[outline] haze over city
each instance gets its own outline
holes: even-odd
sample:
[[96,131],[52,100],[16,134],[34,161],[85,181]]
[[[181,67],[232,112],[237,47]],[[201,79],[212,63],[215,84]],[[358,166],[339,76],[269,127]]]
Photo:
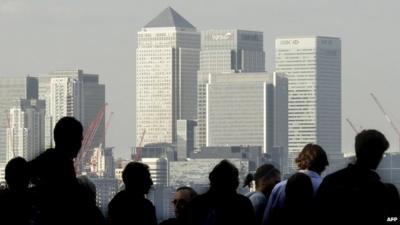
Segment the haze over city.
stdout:
[[115,155],[128,158],[130,147],[135,146],[135,53],[137,46],[137,32],[148,22],[168,6],[172,7],[193,24],[199,31],[209,29],[234,28],[260,31],[264,32],[264,49],[266,53],[266,70],[270,72],[274,71],[274,41],[276,37],[291,35],[317,35],[339,37],[342,42],[342,143],[343,151],[352,151],[354,132],[344,119],[348,118],[358,127],[379,129],[389,138],[392,151],[398,151],[398,139],[370,96],[371,91],[376,94],[395,123],[400,125],[400,119],[397,114],[400,110],[400,106],[397,102],[400,66],[396,61],[400,47],[397,43],[400,37],[396,22],[400,19],[397,10],[400,5],[397,0],[381,2],[375,1],[290,1],[286,0],[258,1],[221,0],[217,1],[124,1],[112,2],[103,0],[71,1],[55,1],[44,0],[38,1],[18,0],[14,1],[0,0],[0,26],[2,30],[0,37],[0,76],[18,76],[29,75],[36,76],[60,69],[82,69],[88,73],[100,74],[101,83],[106,85],[106,99],[109,104],[109,110],[115,113],[107,134],[107,146],[115,146]]

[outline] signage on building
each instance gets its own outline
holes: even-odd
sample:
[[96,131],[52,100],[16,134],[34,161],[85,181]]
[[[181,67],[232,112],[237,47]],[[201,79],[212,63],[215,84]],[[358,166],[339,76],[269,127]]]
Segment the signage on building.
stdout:
[[221,34],[212,34],[212,39],[215,40],[226,40],[231,39],[232,35],[232,33],[228,32],[229,33]]

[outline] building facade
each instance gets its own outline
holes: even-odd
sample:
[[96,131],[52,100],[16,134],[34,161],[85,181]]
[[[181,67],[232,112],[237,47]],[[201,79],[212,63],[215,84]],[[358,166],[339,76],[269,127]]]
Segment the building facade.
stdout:
[[176,143],[176,138],[177,120],[181,119],[192,120],[196,118],[196,93],[197,73],[199,61],[200,36],[195,27],[174,10],[169,7],[146,25],[138,33],[138,47],[136,51],[136,143],[144,145],[150,143]]
[[4,180],[4,169],[7,162],[7,128],[10,128],[9,113],[10,108],[17,106],[20,99],[38,99],[38,83],[37,78],[31,77],[27,77],[1,77],[0,80],[0,144],[0,181]]
[[194,139],[195,139],[194,132],[196,124],[196,121],[190,120],[178,120],[177,123],[177,140],[176,144],[177,158],[179,160],[186,160],[194,151],[194,147],[195,143]]
[[281,72],[286,74],[289,82],[289,104],[288,108],[289,114],[288,120],[289,126],[289,159],[291,171],[295,170],[294,159],[307,143],[315,143],[321,145],[329,155],[340,155],[341,151],[341,40],[338,38],[314,36],[295,36],[291,37],[278,38],[275,43],[276,51],[275,55],[276,71]]
[[250,72],[265,72],[265,53],[263,49],[263,32],[232,29],[221,29],[219,30],[210,30],[202,31],[201,38],[201,43],[200,62],[197,81],[197,117],[196,140],[196,148],[200,149],[206,145],[206,86],[209,80],[209,73],[227,73]]
[[9,113],[8,115],[10,126],[7,130],[7,137],[6,141],[7,145],[7,161],[17,156],[21,156],[27,160],[31,160],[40,154],[44,149],[44,139],[45,101],[43,100],[32,99],[28,100],[24,99],[17,100],[16,106],[9,109]]
[[[54,147],[53,132],[54,126],[60,118],[67,116],[71,116],[81,121],[85,131],[87,130],[98,114],[105,106],[105,86],[99,83],[99,76],[94,74],[87,74],[82,70],[60,70],[39,76],[39,98],[46,100],[46,110],[48,113],[45,119],[45,144],[46,148]],[[105,119],[104,117],[100,120],[98,128],[89,147],[90,148],[98,147],[101,143],[105,147]]]
[[[287,97],[284,93],[287,88],[287,83],[284,76],[278,74],[256,73],[235,73],[231,74],[210,74],[209,81],[207,85],[206,102],[206,121],[207,133],[206,146],[262,146],[263,152],[268,153],[274,145],[287,146],[286,138],[276,139],[281,143],[275,143],[275,130],[278,130],[280,134],[284,135],[285,131],[287,132],[287,106]],[[279,117],[274,117],[279,114]]]

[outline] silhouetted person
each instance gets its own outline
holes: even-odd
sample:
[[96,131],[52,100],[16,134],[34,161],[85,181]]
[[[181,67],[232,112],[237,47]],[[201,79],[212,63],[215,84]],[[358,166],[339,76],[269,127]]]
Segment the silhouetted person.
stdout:
[[311,203],[312,203],[314,195],[313,185],[309,176],[303,173],[295,173],[288,179],[285,190],[285,199],[284,204],[282,208],[276,208],[271,214],[269,224],[273,225],[282,224],[296,224],[300,225],[305,224],[309,225],[312,215],[310,212]]
[[10,224],[16,225],[29,224],[32,218],[32,202],[31,195],[28,189],[29,181],[28,163],[23,157],[17,157],[10,160],[7,164],[5,170],[5,179],[7,184],[7,188],[0,192],[0,224]]
[[247,175],[245,185],[250,186],[250,182],[255,181],[255,191],[247,193],[245,196],[249,198],[254,208],[256,216],[257,224],[261,224],[266,205],[267,205],[268,199],[274,186],[281,181],[280,171],[270,164],[264,164],[257,169],[252,180]]
[[125,186],[125,190],[120,191],[111,201],[108,206],[108,216],[109,224],[114,225],[156,225],[157,223],[155,208],[149,200],[145,198],[153,184],[148,166],[142,163],[136,162],[129,162],[124,169],[122,173],[122,178]]
[[175,214],[175,218],[171,218],[160,223],[160,225],[175,225],[179,224],[178,221],[183,211],[189,202],[194,199],[197,195],[196,191],[192,188],[191,187],[183,186],[184,187],[179,187],[176,191],[174,199],[172,202],[174,209]]
[[[396,217],[400,220],[400,196],[398,190],[396,186],[390,183],[386,183],[385,185],[388,191],[389,197],[390,202],[388,202],[390,211],[388,214],[388,217],[392,217],[390,218]],[[398,222],[400,223],[400,221],[399,220]]]
[[[96,187],[94,183],[86,176],[78,176],[77,179],[80,186],[81,191],[82,195],[83,195],[88,198],[89,204],[89,205],[94,206],[96,205]],[[91,215],[89,219],[90,219],[90,224],[101,224],[105,225],[106,221],[102,213],[98,207],[91,207],[86,209],[89,210],[85,212],[86,214]]]
[[197,197],[191,201],[183,212],[182,217],[182,224],[193,225],[216,225],[235,224],[252,225],[256,224],[254,211],[249,199],[242,195],[236,193],[239,183],[239,179],[238,177],[239,173],[237,168],[227,160],[224,160],[217,164],[209,175],[210,185],[209,191],[204,194]]
[[35,189],[37,194],[35,201],[40,212],[38,224],[50,225],[62,223],[65,224],[101,224],[105,222],[104,218],[98,218],[98,209],[86,192],[80,186],[76,177],[74,166],[74,161],[81,147],[83,135],[83,128],[80,122],[72,117],[64,117],[59,120],[54,129],[54,134],[55,148],[47,150],[29,163],[32,182],[36,185]]
[[383,134],[375,130],[364,130],[355,137],[355,146],[356,160],[355,164],[350,164],[345,168],[327,176],[323,181],[317,193],[315,206],[317,214],[316,224],[381,224],[386,223],[387,219],[392,211],[391,199],[393,194],[386,185],[381,182],[379,175],[375,172],[382,158],[384,153],[389,147],[389,143]]
[[[314,194],[315,194],[319,187],[322,181],[321,174],[329,164],[326,153],[321,146],[314,144],[307,144],[299,154],[295,161],[298,167],[298,172],[303,173],[309,176],[311,180]],[[285,180],[276,185],[273,189],[269,199],[265,210],[263,219],[262,224],[265,225],[270,224],[270,218],[272,213],[278,211],[283,208],[285,200],[286,195],[285,190],[287,184],[287,180]]]

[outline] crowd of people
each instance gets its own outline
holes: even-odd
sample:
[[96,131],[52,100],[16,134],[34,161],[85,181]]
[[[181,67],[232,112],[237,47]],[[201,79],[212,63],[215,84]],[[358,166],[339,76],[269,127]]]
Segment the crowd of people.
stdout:
[[[179,187],[172,202],[175,210],[175,217],[161,222],[160,225],[218,225],[233,224],[256,225],[295,224],[395,224],[400,222],[400,199],[398,191],[394,185],[382,182],[376,170],[385,152],[389,147],[389,143],[383,134],[375,130],[365,130],[357,134],[355,141],[356,162],[323,178],[321,175],[329,164],[327,155],[321,146],[314,144],[307,144],[299,154],[295,161],[299,169],[286,180],[281,181],[281,172],[271,164],[261,165],[253,175],[247,175],[244,185],[255,190],[244,195],[237,192],[240,183],[238,169],[227,160],[223,160],[213,168],[209,175],[210,189],[201,195],[190,187]],[[0,224],[18,224],[42,225],[66,224],[121,225],[154,225],[158,224],[155,206],[146,197],[153,184],[148,166],[139,162],[130,162],[124,169],[122,175],[124,189],[117,194],[108,205],[108,215],[103,215],[96,205],[96,188],[86,177],[77,177],[74,168],[74,161],[81,147],[83,128],[79,121],[71,117],[63,117],[56,125],[54,131],[55,148],[47,150],[36,158],[28,162],[19,156],[9,161],[5,169],[6,189],[0,192]]]

